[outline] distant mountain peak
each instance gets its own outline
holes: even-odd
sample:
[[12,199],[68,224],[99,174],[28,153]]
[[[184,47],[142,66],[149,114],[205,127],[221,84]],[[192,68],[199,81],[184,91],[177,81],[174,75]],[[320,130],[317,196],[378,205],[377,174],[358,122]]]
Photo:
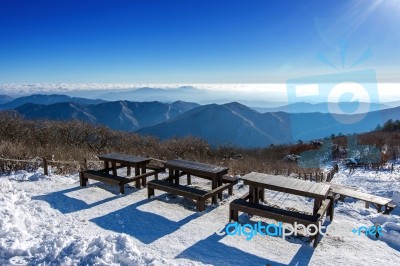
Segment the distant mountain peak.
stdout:
[[104,100],[95,100],[83,98],[71,97],[66,95],[58,94],[32,94],[34,95],[24,96],[19,98],[13,99],[13,100],[0,105],[0,110],[14,109],[24,105],[28,103],[38,104],[42,104],[46,105],[59,103],[66,102],[72,102],[82,104],[97,104],[105,102]]

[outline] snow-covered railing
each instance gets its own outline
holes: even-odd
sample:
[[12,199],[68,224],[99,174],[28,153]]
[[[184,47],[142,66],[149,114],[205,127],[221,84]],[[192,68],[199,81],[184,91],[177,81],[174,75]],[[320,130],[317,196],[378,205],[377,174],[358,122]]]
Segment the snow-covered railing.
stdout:
[[[20,159],[6,158],[0,157],[0,171],[5,172],[7,168],[6,163],[6,162],[27,163],[35,164],[38,166],[42,166],[44,171],[44,175],[49,175],[49,165],[54,164],[72,165],[79,166],[81,170],[87,170],[88,168],[88,163],[96,164],[99,163],[103,163],[103,161],[97,160],[87,160],[85,157],[82,161],[72,160],[74,161],[56,160],[48,160],[48,159],[44,157],[42,158],[38,157],[31,159]],[[154,161],[162,163],[166,161],[162,160],[156,158],[148,157],[150,159]]]
[[7,167],[6,162],[24,163],[28,163],[40,165],[43,167],[45,175],[49,175],[49,164],[55,164],[74,165],[79,166],[82,168],[87,169],[87,164],[90,163],[100,163],[103,161],[97,160],[87,160],[85,159],[81,161],[74,160],[72,161],[48,160],[48,159],[44,157],[44,158],[37,157],[32,159],[20,159],[6,158],[0,157],[0,169],[4,172],[6,171]]

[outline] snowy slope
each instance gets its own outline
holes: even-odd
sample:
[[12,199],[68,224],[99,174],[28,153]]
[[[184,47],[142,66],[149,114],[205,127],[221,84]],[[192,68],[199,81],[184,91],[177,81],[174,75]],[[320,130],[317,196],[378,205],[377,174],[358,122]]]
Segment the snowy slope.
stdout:
[[[147,189],[126,188],[126,195],[118,195],[118,188],[91,181],[90,187],[80,189],[77,175],[44,177],[40,169],[35,173],[29,173],[24,171],[0,176],[0,265],[47,264],[51,263],[67,265],[87,264],[110,265],[268,265],[400,265],[400,207],[388,216],[379,214],[373,208],[365,210],[363,202],[356,202],[349,200],[336,204],[334,222],[326,221],[328,232],[314,251],[306,237],[292,237],[285,240],[278,237],[268,237],[256,236],[248,242],[243,236],[219,236],[215,232],[227,225],[229,202],[247,192],[247,188],[240,184],[236,187],[234,197],[226,198],[217,206],[208,206],[204,213],[194,212],[195,204],[188,200],[156,191],[156,198],[147,200]],[[357,187],[362,191],[393,198],[396,204],[400,206],[400,166],[396,166],[394,173],[383,171],[378,173],[359,170],[349,176],[348,170],[342,170],[334,177],[333,182]],[[309,199],[275,192],[267,192],[266,199],[271,203],[308,212],[312,210],[312,203]],[[379,239],[354,235],[350,230],[361,225],[370,226],[377,222],[381,224],[385,231]],[[258,221],[258,218],[242,215],[238,218],[243,222]],[[211,186],[199,180],[193,177],[193,186]]]

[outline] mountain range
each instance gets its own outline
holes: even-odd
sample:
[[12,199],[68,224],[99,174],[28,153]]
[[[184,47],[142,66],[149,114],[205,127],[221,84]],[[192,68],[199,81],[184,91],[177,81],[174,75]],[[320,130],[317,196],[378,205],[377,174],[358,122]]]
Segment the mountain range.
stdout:
[[139,101],[152,101],[171,102],[178,101],[195,102],[201,104],[208,104],[213,103],[222,104],[236,101],[248,106],[267,107],[285,106],[285,102],[277,102],[276,99],[272,99],[271,95],[259,93],[238,91],[225,88],[225,90],[216,90],[201,88],[190,86],[181,86],[174,88],[162,88],[144,87],[128,89],[115,89],[82,91],[81,90],[66,92],[67,95],[77,97],[81,97],[93,99],[102,99],[108,101],[112,101],[125,100],[138,102]]
[[[140,134],[153,135],[163,139],[167,139],[173,137],[181,137],[189,135],[196,136],[207,140],[210,144],[215,145],[227,144],[245,147],[249,148],[254,147],[264,147],[272,144],[293,143],[299,140],[309,140],[321,138],[335,134],[348,134],[366,132],[375,129],[378,124],[382,124],[390,118],[395,119],[400,119],[400,107],[378,111],[355,115],[333,115],[325,113],[303,113],[291,114],[283,112],[277,112],[261,114],[252,109],[238,103],[231,103],[222,105],[212,104],[195,108],[178,117],[153,126],[143,128],[138,131]],[[351,122],[359,119],[361,120],[353,124]]]
[[33,104],[40,104],[49,105],[57,103],[70,102],[82,104],[97,104],[105,102],[104,100],[96,99],[97,100],[82,98],[74,97],[70,97],[65,95],[53,94],[49,95],[41,94],[35,94],[33,95],[25,96],[14,99],[7,101],[0,105],[0,110],[14,109],[28,103]]
[[0,105],[4,104],[11,101],[12,99],[13,101],[13,98],[9,96],[5,95],[0,95]]
[[26,118],[31,119],[38,119],[65,120],[76,119],[97,124],[102,124],[114,129],[130,131],[134,131],[138,129],[160,123],[176,117],[184,113],[189,110],[198,106],[197,104],[177,101],[173,103],[149,102],[140,102],[117,101],[113,102],[106,102],[98,104],[84,104],[72,102],[66,102],[47,105],[41,104],[26,104],[16,108],[15,110]]
[[[311,113],[316,112],[327,113],[331,113],[328,107],[328,103],[314,103],[299,102],[290,104],[276,107],[267,108],[269,107],[250,107],[253,109],[261,113],[276,112],[299,113]],[[385,104],[375,103],[353,102],[343,102],[338,104],[340,108],[343,112],[350,113],[363,113],[361,112],[357,112],[358,107],[361,110],[377,111],[390,108],[394,106],[400,106],[396,105],[390,106]],[[334,102],[329,104],[334,105]]]
[[[340,133],[347,134],[365,132],[374,129],[378,124],[382,124],[389,119],[400,119],[400,107],[386,109],[379,111],[372,111],[366,114],[341,115],[319,112],[290,113],[284,112],[273,112],[261,113],[240,103],[234,102],[223,104],[216,104],[200,105],[196,103],[177,101],[172,103],[119,101],[109,102],[57,95],[34,95],[13,100],[0,106],[4,109],[14,109],[28,119],[34,119],[43,118],[57,120],[77,119],[96,124],[102,124],[114,129],[132,131],[145,135],[152,135],[164,140],[173,137],[195,136],[202,138],[213,145],[232,145],[249,148],[254,147],[263,147],[273,144],[293,143],[300,139],[304,140],[316,139]],[[358,123],[349,123],[358,119]]]

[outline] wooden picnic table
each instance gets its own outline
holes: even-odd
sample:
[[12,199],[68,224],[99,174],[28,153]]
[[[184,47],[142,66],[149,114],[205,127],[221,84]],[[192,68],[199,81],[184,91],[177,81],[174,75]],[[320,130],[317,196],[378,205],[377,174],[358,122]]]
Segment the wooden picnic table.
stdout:
[[150,161],[152,159],[143,157],[116,153],[110,153],[108,154],[98,155],[99,160],[104,161],[104,168],[112,170],[113,175],[117,177],[117,163],[120,164],[120,167],[127,167],[127,175],[130,176],[131,174],[131,167],[135,167],[135,175],[139,175],[142,170],[142,174],[147,172],[146,171],[146,166]]
[[[220,166],[213,165],[191,161],[178,159],[175,159],[164,162],[164,167],[169,169],[169,182],[174,180],[175,184],[179,185],[179,180],[180,176],[187,175],[187,180],[189,185],[191,182],[191,175],[210,180],[212,181],[212,190],[217,189],[223,185],[223,176],[228,173],[229,168]],[[212,203],[217,204],[218,202],[217,195],[212,196]],[[222,192],[218,193],[218,197],[221,201],[222,197]]]
[[[190,161],[177,159],[164,162],[164,167],[169,169],[169,176],[162,180],[153,180],[148,183],[148,199],[155,195],[155,189],[167,192],[197,201],[197,205],[196,209],[199,211],[205,211],[205,203],[207,199],[212,198],[212,203],[217,205],[218,199],[222,199],[222,192],[227,189],[229,195],[233,195],[233,186],[238,183],[238,178],[236,177],[226,175],[229,169],[225,167]],[[189,186],[191,183],[191,175],[211,180],[211,190],[206,190]],[[180,184],[179,178],[187,174],[187,185],[185,186]]]
[[[157,180],[158,170],[153,171],[153,170],[147,172],[148,164],[151,160],[150,158],[114,153],[110,153],[108,154],[98,155],[99,160],[104,161],[104,169],[96,171],[94,170],[89,170],[81,172],[80,177],[81,182],[81,186],[86,186],[88,179],[92,179],[120,186],[120,193],[124,194],[124,185],[131,182],[135,182],[135,187],[140,188],[142,183],[143,187],[147,186],[146,185],[146,178],[149,176],[154,175]],[[117,169],[122,168],[127,167],[127,176],[117,176]],[[135,172],[133,176],[131,174],[131,167],[135,167]],[[108,174],[112,170],[112,175]]]
[[[328,194],[330,190],[330,185],[322,183],[316,183],[282,176],[278,176],[254,172],[241,177],[245,185],[249,185],[249,192],[242,197],[233,201],[230,203],[229,220],[238,221],[238,215],[239,211],[287,223],[299,223],[305,226],[314,225],[318,228],[316,235],[311,235],[309,239],[314,240],[314,248],[318,243],[319,231],[323,217],[326,214],[333,220],[333,198],[328,198]],[[309,197],[314,199],[313,215],[306,214],[299,212],[260,204],[260,200],[265,202],[264,194],[266,189],[297,195]]]
[[291,194],[313,198],[314,202],[313,215],[315,215],[318,211],[321,206],[323,199],[324,201],[327,197],[330,189],[330,185],[323,183],[316,183],[298,179],[290,178],[282,176],[259,173],[255,172],[251,172],[241,178],[245,185],[249,185],[249,197],[250,201],[254,203],[258,203],[260,199],[264,201],[264,189],[267,189]]

